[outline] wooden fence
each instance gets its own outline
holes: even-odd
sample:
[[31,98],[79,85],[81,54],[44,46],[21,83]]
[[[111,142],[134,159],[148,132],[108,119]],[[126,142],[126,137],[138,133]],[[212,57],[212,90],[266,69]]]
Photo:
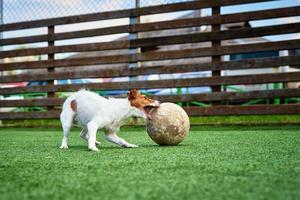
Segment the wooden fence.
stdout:
[[[300,70],[281,72],[277,70],[282,66],[299,67],[300,61],[300,55],[292,55],[265,57],[236,60],[223,60],[227,56],[241,54],[287,51],[300,49],[300,39],[277,41],[269,41],[264,39],[259,42],[237,43],[228,45],[225,41],[231,41],[245,39],[249,41],[253,38],[294,33],[300,33],[300,22],[288,23],[255,27],[245,26],[234,29],[223,29],[224,25],[243,23],[256,20],[263,20],[287,17],[300,16],[300,6],[227,14],[220,14],[220,7],[250,3],[265,2],[261,0],[224,0],[220,1],[202,0],[180,3],[83,15],[0,25],[0,32],[4,32],[35,28],[47,28],[48,34],[1,39],[0,44],[4,50],[0,51],[0,70],[2,74],[0,80],[2,86],[7,83],[45,81],[46,85],[11,87],[0,87],[0,94],[3,98],[0,102],[0,119],[46,119],[59,117],[59,109],[64,100],[63,92],[73,92],[82,88],[86,88],[102,93],[106,91],[138,89],[177,88],[178,93],[163,95],[151,95],[161,101],[180,102],[191,116],[224,115],[277,114],[300,114],[300,106],[299,102],[300,88],[289,88],[287,83],[300,81]],[[64,25],[105,20],[127,18],[136,18],[156,14],[184,11],[193,11],[205,8],[211,8],[212,12],[211,16],[179,17],[171,20],[132,24],[57,33],[54,28]],[[99,82],[75,84],[55,84],[55,80],[93,78],[129,77],[142,76],[154,74],[170,74],[194,72],[204,72],[211,71],[211,76],[178,79],[142,80],[138,78],[130,78],[130,81],[116,82]],[[72,39],[110,35],[122,33],[135,34],[139,37],[102,42],[56,46],[56,42]],[[238,85],[252,85],[280,83],[283,87],[261,90],[246,90],[242,92],[228,91],[227,86]],[[221,71],[260,69],[277,68],[274,72],[233,75],[223,75]],[[181,92],[183,87],[211,87],[211,92],[190,94]],[[94,56],[88,57],[72,56],[62,59],[57,59],[56,54],[80,53],[89,52]],[[42,60],[32,61],[14,61],[14,57],[41,56]],[[25,44],[26,48],[9,50],[5,46]],[[46,42],[48,46],[34,48],[27,44]],[[23,98],[18,100],[5,99],[13,94]],[[116,53],[105,55],[91,52],[113,51]],[[136,49],[135,54],[128,51],[118,54],[121,50]],[[246,103],[253,100],[264,100],[257,104]],[[201,31],[200,26],[208,26],[207,31]],[[9,112],[4,109],[14,107],[15,112]],[[199,58],[210,58],[205,62],[200,62]],[[131,63],[140,63],[135,67],[130,67]],[[17,74],[9,73],[16,70],[22,73]],[[95,66],[87,71],[87,66]],[[209,42],[208,46],[200,45]]]

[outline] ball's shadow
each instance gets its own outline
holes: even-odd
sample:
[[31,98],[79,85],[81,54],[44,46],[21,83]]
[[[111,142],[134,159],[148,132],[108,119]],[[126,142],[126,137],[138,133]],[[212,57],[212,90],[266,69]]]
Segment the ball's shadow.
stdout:
[[143,145],[139,145],[139,147],[148,148],[176,148],[190,146],[186,144],[174,145],[164,145],[150,144],[145,144]]

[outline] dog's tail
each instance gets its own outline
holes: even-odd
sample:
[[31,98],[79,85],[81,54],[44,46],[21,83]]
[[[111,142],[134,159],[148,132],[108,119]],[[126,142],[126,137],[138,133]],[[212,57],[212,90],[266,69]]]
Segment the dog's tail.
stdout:
[[60,119],[63,126],[67,126],[68,127],[72,125],[75,115],[77,111],[77,103],[75,98],[73,97],[75,96],[71,96],[67,98],[63,105],[61,114],[60,115]]
[[63,105],[62,111],[60,115],[60,120],[62,125],[63,131],[63,137],[62,144],[60,148],[64,148],[62,149],[68,148],[68,135],[72,126],[73,122],[77,109],[77,103],[74,97],[75,96],[72,96],[67,98]]

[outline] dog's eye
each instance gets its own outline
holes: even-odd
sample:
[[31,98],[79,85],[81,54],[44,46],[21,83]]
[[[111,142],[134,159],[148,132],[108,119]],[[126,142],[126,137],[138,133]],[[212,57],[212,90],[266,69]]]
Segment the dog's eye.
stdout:
[[147,100],[149,98],[145,96],[143,96],[145,97],[143,98]]

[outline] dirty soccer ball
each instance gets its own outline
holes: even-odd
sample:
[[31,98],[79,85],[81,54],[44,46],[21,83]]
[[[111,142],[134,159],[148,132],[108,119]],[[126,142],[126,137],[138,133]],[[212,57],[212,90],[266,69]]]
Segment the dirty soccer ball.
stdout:
[[155,142],[160,145],[176,145],[182,142],[189,132],[190,125],[189,118],[187,114],[181,107],[176,104],[172,103],[162,103],[158,108],[153,110],[151,114],[152,119],[147,121],[147,132],[151,139]]

